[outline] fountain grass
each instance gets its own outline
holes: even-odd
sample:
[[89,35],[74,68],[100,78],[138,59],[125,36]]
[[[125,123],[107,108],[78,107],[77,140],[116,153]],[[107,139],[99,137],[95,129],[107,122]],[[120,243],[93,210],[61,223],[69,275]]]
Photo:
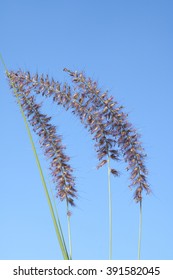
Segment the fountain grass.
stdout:
[[[108,175],[108,206],[109,228],[109,259],[112,259],[112,228],[113,224],[112,211],[111,174],[119,177],[119,172],[111,166],[113,161],[119,161],[121,155],[127,164],[126,170],[130,172],[130,188],[135,187],[134,199],[139,205],[140,213],[138,247],[138,260],[141,256],[142,217],[142,192],[150,193],[150,188],[147,182],[147,171],[144,161],[146,155],[139,139],[140,136],[128,120],[128,115],[124,113],[123,109],[113,97],[108,95],[108,91],[103,91],[99,88],[97,83],[90,78],[87,78],[84,73],[70,70],[64,68],[64,71],[70,76],[72,80],[70,85],[66,83],[62,84],[53,79],[49,79],[48,74],[44,79],[44,75],[31,75],[29,71],[25,72],[21,71],[8,71],[5,66],[7,77],[18,103],[26,126],[45,191],[51,214],[61,250],[64,259],[72,259],[72,247],[70,218],[71,214],[70,207],[75,205],[74,199],[77,197],[74,178],[72,174],[73,170],[69,164],[70,158],[64,154],[64,148],[61,137],[56,135],[56,128],[52,126],[50,117],[40,112],[41,104],[37,104],[34,96],[40,94],[47,98],[51,97],[58,106],[63,106],[65,110],[69,110],[78,117],[84,126],[92,136],[98,159],[97,170],[107,163]],[[69,253],[67,250],[58,214],[52,204],[40,164],[27,121],[27,119],[37,135],[40,137],[40,144],[44,151],[45,156],[51,160],[50,164],[52,172],[51,174],[57,190],[57,196],[61,201],[66,200],[66,210],[68,229]],[[1,61],[5,65],[1,55]]]

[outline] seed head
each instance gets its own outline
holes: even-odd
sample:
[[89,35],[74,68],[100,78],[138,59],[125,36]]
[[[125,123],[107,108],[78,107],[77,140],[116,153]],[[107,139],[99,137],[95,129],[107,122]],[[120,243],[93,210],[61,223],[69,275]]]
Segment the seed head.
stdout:
[[[72,174],[73,170],[69,164],[70,159],[65,153],[65,146],[62,145],[62,137],[56,134],[56,127],[51,124],[51,118],[44,114],[40,113],[41,104],[37,104],[36,100],[34,95],[32,95],[33,83],[31,87],[31,76],[29,72],[25,73],[19,71],[16,73],[10,71],[8,76],[10,85],[16,90],[20,103],[25,114],[30,124],[33,128],[34,132],[38,135],[40,139],[40,143],[41,147],[44,151],[45,156],[50,160],[50,167],[53,178],[54,183],[56,184],[57,194],[60,198],[62,200],[66,199],[73,207],[74,205],[74,198],[76,198],[75,180]],[[38,80],[38,76],[34,76],[32,79],[32,84],[34,80],[34,88],[37,84]],[[46,76],[46,84],[49,88],[50,84]],[[44,79],[42,76],[40,79],[43,83]]]
[[[86,77],[83,73],[73,72],[67,69],[64,70],[72,77],[72,81],[75,85],[75,87],[77,90],[78,96],[83,95],[86,99],[90,100],[90,104],[91,108],[95,107],[90,118],[96,116],[97,123],[94,122],[90,129],[92,133],[95,132],[94,140],[96,138],[98,149],[98,155],[99,159],[103,159],[107,155],[114,160],[119,160],[119,151],[115,150],[116,145],[117,145],[122,154],[124,159],[127,164],[127,168],[131,174],[130,178],[131,180],[130,188],[132,186],[136,188],[134,196],[135,199],[138,203],[142,198],[142,191],[144,190],[148,193],[150,192],[150,188],[147,182],[147,175],[148,173],[144,162],[146,155],[140,141],[140,135],[136,131],[128,120],[128,115],[123,112],[123,107],[118,105],[118,102],[114,100],[113,96],[108,97],[108,92],[103,92],[98,87],[97,83],[90,78],[86,78]],[[100,167],[107,163],[105,159],[97,166]],[[117,175],[117,171],[113,169],[110,170],[113,175]]]

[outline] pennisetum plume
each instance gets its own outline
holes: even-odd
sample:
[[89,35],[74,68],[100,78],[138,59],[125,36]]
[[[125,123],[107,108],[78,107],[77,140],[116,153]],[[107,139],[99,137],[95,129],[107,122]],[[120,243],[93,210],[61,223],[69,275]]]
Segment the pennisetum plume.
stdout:
[[[102,92],[98,87],[97,82],[91,80],[91,78],[86,78],[83,73],[73,72],[69,70],[65,69],[65,71],[69,73],[72,78],[73,83],[75,83],[75,89],[78,90],[79,98],[87,98],[95,109],[102,123],[100,123],[100,128],[98,136],[99,142],[104,142],[104,135],[102,130],[102,126],[106,128],[105,133],[107,135],[111,138],[107,141],[109,141],[111,148],[117,144],[124,158],[125,162],[128,162],[127,170],[130,170],[131,174],[131,182],[130,187],[136,187],[134,198],[138,203],[142,198],[142,191],[144,190],[148,193],[150,192],[150,188],[147,182],[147,175],[148,173],[144,161],[146,155],[140,141],[140,136],[127,119],[128,115],[123,112],[123,107],[118,105],[112,96],[108,97],[108,92]],[[109,156],[114,160],[114,155]],[[104,151],[106,155],[106,148]]]
[[75,182],[74,178],[72,174],[73,170],[69,164],[70,159],[65,153],[65,146],[62,145],[62,137],[56,134],[56,127],[50,124],[51,118],[46,115],[41,113],[40,110],[41,104],[37,104],[34,95],[31,95],[31,88],[26,90],[25,91],[26,84],[20,83],[20,75],[9,72],[9,77],[12,82],[17,90],[17,93],[23,110],[28,119],[29,122],[33,128],[34,132],[39,136],[40,140],[39,140],[41,147],[44,151],[45,156],[51,160],[50,165],[51,172],[53,180],[56,185],[57,192],[57,196],[62,200],[66,199],[71,206],[74,206],[74,199],[76,196]]

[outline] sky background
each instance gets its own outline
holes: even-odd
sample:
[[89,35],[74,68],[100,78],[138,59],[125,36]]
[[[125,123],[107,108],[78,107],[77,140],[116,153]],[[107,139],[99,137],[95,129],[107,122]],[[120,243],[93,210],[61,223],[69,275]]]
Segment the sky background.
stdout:
[[[67,80],[67,74],[62,71],[64,67],[74,70],[85,71],[86,75],[98,81],[100,87],[104,90],[109,89],[109,94],[113,96],[120,104],[125,106],[125,112],[129,113],[129,119],[137,129],[142,136],[142,142],[148,156],[146,163],[149,173],[148,179],[153,193],[149,196],[144,194],[143,205],[143,223],[141,259],[173,259],[173,186],[172,182],[173,168],[173,139],[172,120],[173,88],[173,2],[166,0],[130,0],[84,1],[74,0],[10,1],[1,1],[0,18],[0,51],[9,70],[28,70],[32,73],[47,74],[55,79],[63,82]],[[0,204],[0,259],[62,259],[42,184],[22,117],[7,82],[2,64],[0,64],[0,110],[1,130],[0,145],[1,149],[0,166],[1,187]],[[73,259],[108,259],[108,213],[107,168],[96,170],[97,160],[90,134],[83,127],[77,118],[46,100],[45,112],[53,116],[53,123],[57,125],[58,133],[63,135],[63,142],[67,147],[67,152],[71,157],[71,164],[74,168],[79,196],[71,218],[73,253]],[[120,178],[112,178],[113,214],[113,259],[137,259],[138,232],[139,220],[139,205],[133,201],[133,192],[128,188],[129,182],[129,175],[125,170],[125,164],[119,163],[113,165],[121,171]],[[38,147],[38,139],[34,137],[48,184],[54,189],[49,173],[48,164]],[[67,238],[67,225],[64,204],[56,200],[65,235]]]

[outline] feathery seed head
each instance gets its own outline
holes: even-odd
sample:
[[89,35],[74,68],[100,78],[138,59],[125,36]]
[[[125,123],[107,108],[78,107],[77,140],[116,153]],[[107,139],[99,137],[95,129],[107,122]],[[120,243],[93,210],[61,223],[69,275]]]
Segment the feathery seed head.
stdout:
[[[103,92],[98,88],[97,83],[92,81],[90,77],[87,79],[83,73],[73,72],[67,69],[63,70],[72,76],[72,80],[75,84],[75,88],[80,92],[79,96],[82,94],[86,95],[86,99],[90,99],[92,105],[96,111],[96,115],[97,123],[99,123],[98,128],[91,126],[91,131],[96,131],[94,138],[97,142],[98,150],[98,157],[102,160],[98,167],[99,168],[107,162],[103,155],[109,155],[112,159],[117,160],[119,159],[119,152],[115,148],[117,144],[119,148],[123,155],[124,159],[128,164],[127,168],[131,173],[131,186],[135,187],[136,189],[134,196],[135,199],[138,203],[142,198],[142,191],[144,190],[148,193],[150,192],[150,188],[147,182],[147,171],[144,162],[145,157],[144,150],[139,140],[140,136],[133,127],[131,123],[129,123],[127,119],[129,116],[122,111],[123,106],[118,106],[118,103],[114,100],[112,96],[108,98],[108,92]],[[118,175],[117,171],[111,168],[111,173],[114,175]],[[114,150],[111,154],[110,150],[114,146]],[[98,120],[100,117],[100,123]],[[97,107],[99,109],[97,112]],[[99,128],[102,126],[102,129]]]
[[[65,146],[62,145],[62,140],[61,136],[57,135],[55,126],[50,123],[52,117],[48,117],[40,112],[41,104],[37,104],[35,98],[31,93],[32,90],[39,87],[38,91],[40,91],[40,87],[38,81],[38,74],[32,78],[29,72],[25,73],[18,71],[17,73],[9,72],[9,83],[13,85],[12,87],[17,91],[17,95],[19,99],[23,110],[28,119],[29,122],[38,136],[40,137],[40,143],[46,157],[51,160],[50,165],[51,173],[53,177],[53,181],[56,183],[56,187],[58,191],[57,195],[59,196],[61,200],[67,199],[68,202],[74,207],[74,199],[76,196],[75,182],[72,173],[72,169],[69,163],[70,158],[65,155]],[[47,75],[46,79],[46,83],[45,87],[49,88],[50,84]],[[41,75],[40,82],[44,85],[44,79]],[[45,88],[42,87],[41,91],[42,89],[45,93]]]

